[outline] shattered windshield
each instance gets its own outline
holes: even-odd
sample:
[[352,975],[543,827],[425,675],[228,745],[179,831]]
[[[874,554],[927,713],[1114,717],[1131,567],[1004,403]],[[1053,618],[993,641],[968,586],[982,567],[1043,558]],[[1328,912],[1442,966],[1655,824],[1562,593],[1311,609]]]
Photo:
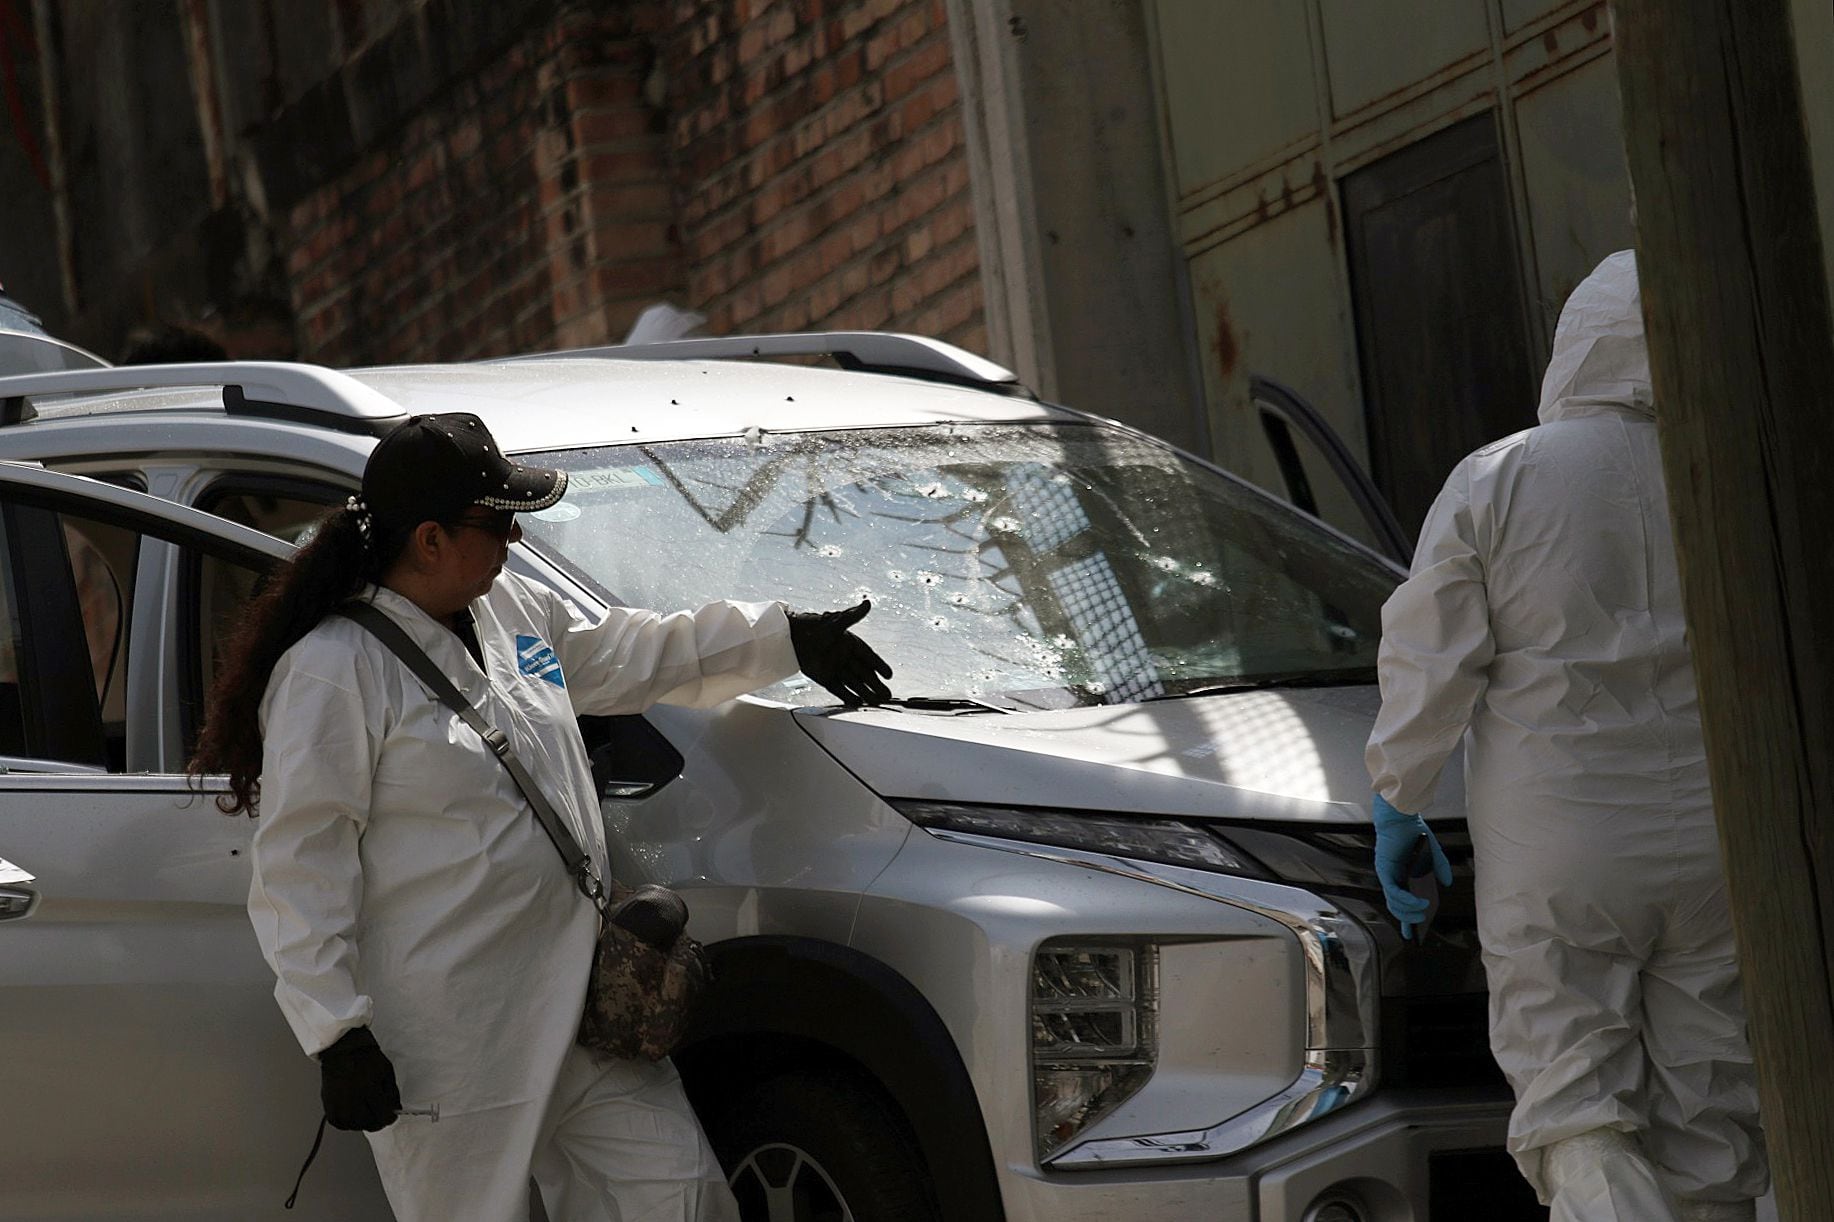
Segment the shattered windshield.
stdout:
[[[891,685],[897,697],[1006,701],[1027,708],[1129,702],[1233,685],[1373,681],[1381,606],[1396,580],[1380,562],[1262,495],[1147,439],[1096,424],[954,425],[799,433],[550,452],[526,460],[569,470],[566,499],[521,519],[531,544],[615,602],[670,611],[716,599],[780,599],[795,609],[831,610],[871,597],[874,609],[857,629],[897,671]],[[795,704],[833,704],[826,692],[797,676],[760,694]]]

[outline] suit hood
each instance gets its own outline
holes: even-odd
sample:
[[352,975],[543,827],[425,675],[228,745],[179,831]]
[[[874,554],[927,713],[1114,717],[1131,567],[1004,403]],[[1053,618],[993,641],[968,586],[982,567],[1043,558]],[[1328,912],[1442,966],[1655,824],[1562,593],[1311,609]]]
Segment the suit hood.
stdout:
[[1543,424],[1587,413],[1602,406],[1619,406],[1653,418],[1654,411],[1635,253],[1627,249],[1608,256],[1572,293],[1563,308],[1553,341],[1551,358],[1543,381],[1538,416]]

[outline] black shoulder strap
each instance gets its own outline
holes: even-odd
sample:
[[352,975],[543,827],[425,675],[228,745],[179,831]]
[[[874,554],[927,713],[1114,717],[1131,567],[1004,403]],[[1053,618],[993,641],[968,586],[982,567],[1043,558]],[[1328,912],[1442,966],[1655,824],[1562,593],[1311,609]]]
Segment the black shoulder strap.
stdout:
[[567,871],[581,891],[603,913],[607,905],[604,887],[575,836],[513,752],[509,739],[464,698],[450,679],[392,618],[372,604],[352,601],[341,605],[337,611],[377,637],[450,709],[480,735],[505,766],[563,860]]

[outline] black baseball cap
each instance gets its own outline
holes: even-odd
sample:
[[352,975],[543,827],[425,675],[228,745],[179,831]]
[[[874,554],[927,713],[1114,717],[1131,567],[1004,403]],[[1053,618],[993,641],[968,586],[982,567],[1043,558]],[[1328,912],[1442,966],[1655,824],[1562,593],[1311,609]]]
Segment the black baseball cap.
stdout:
[[481,420],[468,412],[414,415],[383,437],[367,461],[362,482],[362,498],[372,515],[400,527],[411,527],[425,521],[452,522],[469,506],[520,512],[549,508],[563,497],[567,484],[566,471],[516,464],[503,455]]

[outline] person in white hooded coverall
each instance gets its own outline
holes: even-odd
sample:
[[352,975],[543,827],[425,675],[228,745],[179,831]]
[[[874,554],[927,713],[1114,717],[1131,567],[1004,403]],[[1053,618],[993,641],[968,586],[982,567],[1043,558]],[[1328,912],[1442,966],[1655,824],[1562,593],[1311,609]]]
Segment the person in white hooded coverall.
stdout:
[[[414,417],[381,442],[366,469],[363,499],[327,516],[315,539],[254,605],[218,681],[193,770],[229,772],[237,799],[249,798],[258,763],[259,809],[248,910],[276,979],[276,999],[304,1050],[321,1058],[329,1123],[367,1130],[384,1188],[399,1219],[524,1222],[532,1174],[552,1222],[705,1222],[737,1218],[736,1206],[669,1062],[600,1062],[575,1045],[599,923],[501,761],[370,632],[326,608],[358,594],[393,618],[508,739],[605,878],[606,847],[588,760],[575,715],[633,713],[659,701],[707,706],[795,672],[811,618],[770,603],[718,603],[672,616],[619,607],[594,625],[549,590],[503,570],[517,509],[545,507],[564,495],[565,474],[508,463],[475,416]],[[249,739],[247,709],[258,698],[259,740]],[[437,1107],[437,1120],[396,1111]]]
[[[1540,426],[1481,448],[1455,468],[1426,519],[1409,576],[1384,606],[1379,668],[1383,705],[1367,750],[1380,835],[1396,846],[1412,842],[1450,752],[1463,740],[1479,931],[1490,992],[1491,1048],[1516,1093],[1508,1147],[1557,1222],[1657,1222],[1748,1218],[1769,1181],[1660,459],[1633,251],[1609,256],[1565,303],[1538,409]],[[1420,912],[1395,868],[1398,852],[1377,850],[1391,907],[1406,927]]]

